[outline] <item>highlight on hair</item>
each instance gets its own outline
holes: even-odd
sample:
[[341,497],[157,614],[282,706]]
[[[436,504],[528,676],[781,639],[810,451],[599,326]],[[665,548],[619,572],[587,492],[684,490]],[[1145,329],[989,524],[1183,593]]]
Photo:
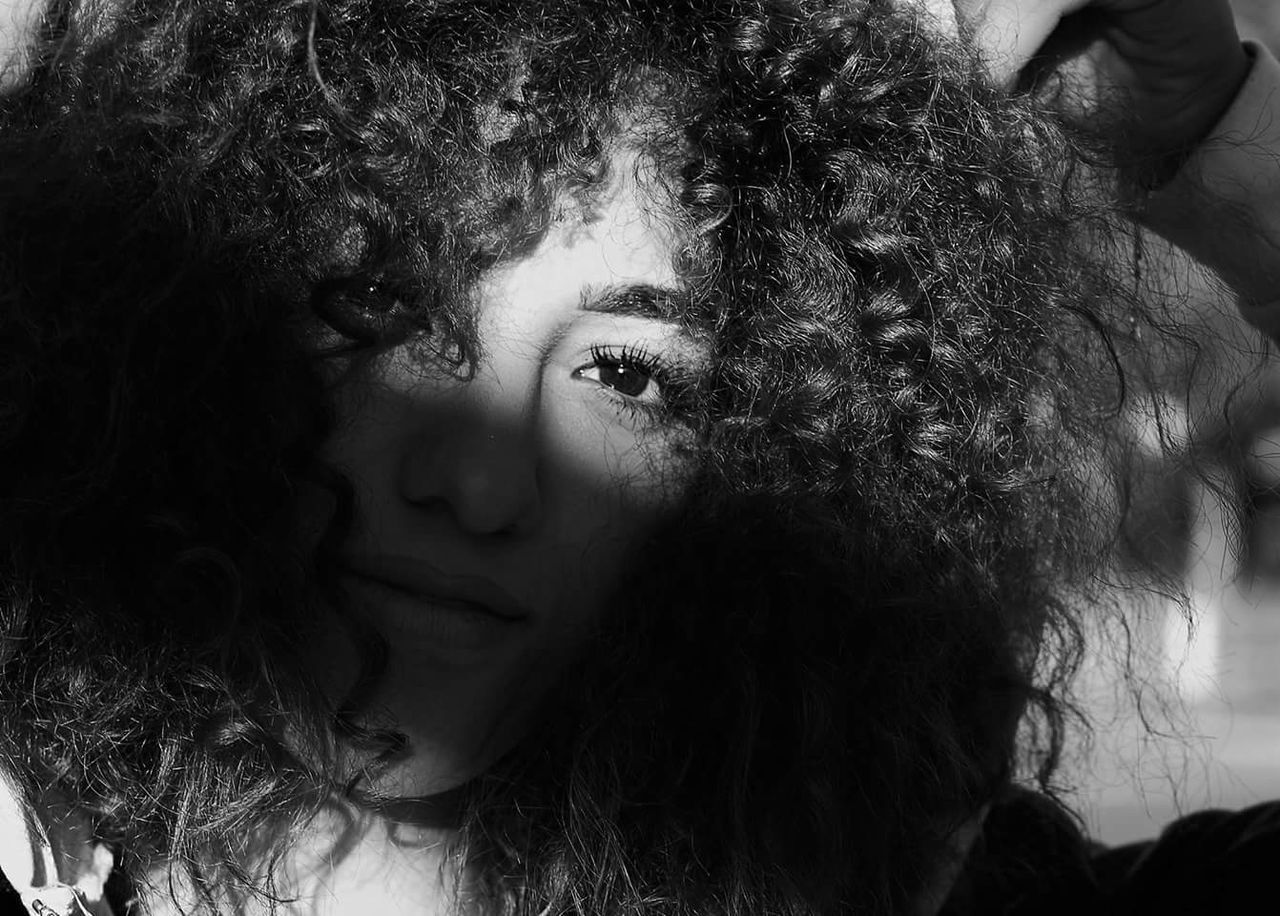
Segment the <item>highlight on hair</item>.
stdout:
[[[365,740],[372,766],[398,750],[323,701],[295,659],[317,612],[336,598],[324,564],[350,525],[348,488],[315,457],[331,423],[326,368],[391,340],[422,340],[422,356],[464,372],[480,353],[468,294],[483,271],[536,243],[565,189],[588,196],[604,177],[612,143],[637,144],[664,169],[689,240],[681,266],[689,303],[679,319],[711,344],[710,366],[686,415],[695,481],[677,519],[657,533],[533,735],[469,787],[455,854],[475,868],[488,906],[514,912],[900,913],[928,889],[957,829],[1031,768],[1050,786],[1085,612],[1115,519],[1099,474],[1118,416],[1117,351],[1132,307],[1096,249],[1083,169],[1067,136],[1034,102],[989,87],[972,57],[884,0],[703,0],[687,4],[391,0],[259,0],[253,3],[86,0],[51,18],[36,73],[0,105],[0,432],[4,753],[35,793],[53,787],[76,802],[138,883],[170,873],[208,908],[248,909],[281,892],[272,877],[294,831],[357,787],[333,748]],[[327,534],[309,538],[297,502],[308,487],[331,492],[336,509]]]

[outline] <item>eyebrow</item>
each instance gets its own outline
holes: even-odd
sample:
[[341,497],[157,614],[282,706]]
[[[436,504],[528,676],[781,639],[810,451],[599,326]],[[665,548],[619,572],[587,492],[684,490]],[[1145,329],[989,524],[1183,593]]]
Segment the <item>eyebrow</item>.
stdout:
[[594,313],[642,318],[666,322],[675,322],[688,295],[678,289],[658,287],[646,284],[589,288],[584,291],[580,305],[581,310]]
[[[644,284],[589,286],[582,291],[578,310],[590,313],[639,318],[669,324],[677,324],[680,307],[687,301],[688,294],[674,288],[667,288]],[[539,363],[544,366],[549,356],[568,332],[569,324],[564,324],[539,349]]]

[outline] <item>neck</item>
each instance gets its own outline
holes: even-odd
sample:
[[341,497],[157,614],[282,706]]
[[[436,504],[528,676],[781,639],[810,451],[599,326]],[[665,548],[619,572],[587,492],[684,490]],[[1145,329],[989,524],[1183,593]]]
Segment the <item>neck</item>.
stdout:
[[[456,916],[469,912],[462,883],[463,870],[450,849],[456,834],[453,828],[428,825],[403,815],[417,815],[433,806],[392,807],[389,813],[337,801],[320,812],[291,839],[279,859],[270,864],[270,883],[265,886],[279,902],[274,905],[262,896],[250,899],[244,907],[227,907],[251,916],[365,916]],[[189,883],[170,869],[167,873],[149,875],[150,892],[144,891],[142,912],[150,916],[174,916],[186,912],[205,912]]]

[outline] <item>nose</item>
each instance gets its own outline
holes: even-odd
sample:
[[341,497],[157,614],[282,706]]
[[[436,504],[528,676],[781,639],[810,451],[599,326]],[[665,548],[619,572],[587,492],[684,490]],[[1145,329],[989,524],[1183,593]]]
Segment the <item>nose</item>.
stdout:
[[440,412],[425,423],[403,455],[400,470],[401,498],[421,509],[446,511],[461,530],[471,535],[525,534],[536,526],[542,510],[539,480],[539,461],[534,418],[498,398],[485,396],[483,381],[465,383],[451,410]]

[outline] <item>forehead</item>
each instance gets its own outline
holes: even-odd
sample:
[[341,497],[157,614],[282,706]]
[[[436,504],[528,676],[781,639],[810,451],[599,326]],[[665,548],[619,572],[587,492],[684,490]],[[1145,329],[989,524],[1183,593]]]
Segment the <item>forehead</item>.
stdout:
[[544,236],[528,255],[499,266],[495,272],[505,283],[543,290],[578,290],[585,296],[604,289],[636,286],[674,290],[681,285],[676,262],[683,235],[676,218],[672,195],[655,160],[633,147],[621,146],[606,156],[601,179],[585,193],[563,191],[554,205],[550,224]]

